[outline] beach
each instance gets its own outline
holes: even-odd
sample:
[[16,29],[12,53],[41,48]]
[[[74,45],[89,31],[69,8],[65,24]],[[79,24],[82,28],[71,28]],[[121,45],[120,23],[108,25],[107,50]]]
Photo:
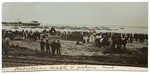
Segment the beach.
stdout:
[[[55,65],[64,64],[74,64],[72,65],[79,64],[97,64],[95,65],[102,64],[113,65],[128,66],[147,67],[147,62],[144,60],[147,60],[146,55],[145,56],[141,50],[142,48],[147,47],[148,42],[145,38],[144,43],[142,43],[136,42],[134,39],[132,43],[127,42],[129,43],[126,44],[126,48],[124,52],[122,52],[110,49],[108,50],[107,51],[108,47],[98,47],[94,45],[96,44],[92,42],[86,43],[82,43],[82,41],[78,42],[81,44],[77,45],[75,40],[71,40],[65,39],[60,36],[56,36],[50,35],[44,39],[44,43],[47,40],[49,40],[50,44],[53,40],[59,40],[61,45],[60,52],[61,50],[61,55],[57,55],[53,57],[51,55],[46,55],[43,57],[41,57],[40,51],[41,52],[40,44],[40,40],[32,41],[28,40],[30,39],[26,39],[16,40],[18,39],[12,40],[10,42],[10,46],[16,46],[19,48],[11,48],[9,52],[9,57],[11,58],[5,58],[7,57],[3,56],[4,61],[3,62],[3,67],[8,67],[23,66],[27,66],[49,64],[57,64]],[[107,29],[95,30],[96,33],[100,33],[98,32],[105,33],[110,33],[108,32],[115,33],[129,33],[133,34],[136,33],[147,34],[147,29],[143,28],[142,29],[138,28],[124,28],[120,29]],[[37,31],[41,32],[44,30],[49,30],[52,28],[46,29],[47,28],[42,28],[22,27],[20,26],[16,29],[12,28],[15,26],[3,26],[3,30],[20,31],[24,30],[25,31],[33,31],[33,32]],[[81,32],[91,32],[90,30],[86,29],[82,29],[82,28],[77,30],[75,29],[62,29],[56,28],[56,31],[60,31],[60,33],[67,32],[76,32],[74,31]],[[49,60],[53,61],[51,62],[45,62],[41,61],[41,63],[37,63],[34,61],[39,60],[42,58],[46,59]],[[33,58],[37,58],[34,60],[29,60],[33,62],[35,63],[29,63],[28,59],[32,59]],[[12,58],[16,59],[16,61],[11,61]],[[16,64],[17,62],[18,60],[20,64]],[[125,58],[123,59],[119,59],[123,57]],[[58,62],[53,62],[54,61],[55,61],[58,60]],[[108,59],[103,59],[105,58],[110,58]],[[88,62],[86,62],[82,61],[84,60]],[[115,57],[115,59],[111,58],[114,57]],[[58,58],[62,58],[63,59],[58,59]],[[24,59],[24,61],[20,60],[23,59]],[[50,51],[52,51],[51,49],[50,47]],[[116,64],[119,63],[121,64]],[[133,58],[134,56],[134,60]]]

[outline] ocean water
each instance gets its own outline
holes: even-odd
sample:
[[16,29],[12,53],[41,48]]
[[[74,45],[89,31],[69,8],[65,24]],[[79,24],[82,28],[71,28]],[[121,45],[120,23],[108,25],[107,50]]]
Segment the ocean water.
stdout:
[[122,33],[141,33],[148,34],[148,29],[142,29],[130,28],[127,28],[123,29],[115,30],[111,31],[105,30],[99,30],[95,32],[109,32]]
[[[97,33],[102,32],[109,32],[122,33],[141,33],[148,34],[148,28],[140,28],[131,27],[122,29],[114,30],[95,30]],[[20,31],[24,30],[33,31],[39,31],[40,32],[44,30],[50,30],[48,29],[33,28],[24,28],[18,27],[18,29],[14,29],[14,26],[2,26],[2,30],[3,29],[15,31],[16,30]],[[73,32],[71,31],[80,31],[91,32],[88,30],[77,30],[63,29],[56,29],[56,31],[64,32],[64,31],[68,32],[67,31]]]

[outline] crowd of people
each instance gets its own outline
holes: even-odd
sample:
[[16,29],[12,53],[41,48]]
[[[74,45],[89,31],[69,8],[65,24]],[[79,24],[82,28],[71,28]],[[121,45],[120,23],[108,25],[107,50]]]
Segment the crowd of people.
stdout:
[[88,35],[89,36],[93,33],[91,32],[85,32],[75,31],[71,32],[69,31],[67,32],[62,32],[61,35],[63,39],[76,41],[77,40],[82,41],[84,36]]
[[[61,45],[59,42],[59,40],[57,40],[57,43],[54,39],[52,43],[49,43],[49,40],[46,38],[50,35],[56,35],[56,32],[54,28],[52,28],[52,29],[48,31],[44,30],[42,32],[36,31],[32,32],[34,31],[27,31],[29,30],[23,31],[25,30],[19,31],[15,30],[17,31],[6,30],[2,30],[2,45],[3,53],[7,55],[8,57],[8,52],[10,48],[11,44],[10,46],[10,41],[13,40],[28,40],[29,42],[34,41],[41,40],[39,46],[40,44],[41,49],[40,47],[41,52],[40,52],[42,55],[47,54],[55,55],[56,54],[61,55],[60,49]],[[44,41],[45,40],[47,41]]]
[[[53,39],[52,43],[49,43],[49,41],[47,39],[45,43],[43,40],[44,39],[41,39],[40,46],[41,50],[41,54],[44,55],[45,53],[48,54],[52,54],[52,56],[56,54],[59,55],[61,55],[61,50],[60,52],[61,45],[58,39],[57,42],[54,40]],[[51,51],[50,49],[51,47]],[[45,50],[46,48],[46,52]]]
[[113,33],[109,32],[105,33],[101,32],[100,33],[90,32],[80,32],[74,31],[76,32],[67,32],[69,33],[64,32],[62,35],[62,38],[69,40],[76,40],[78,45],[81,40],[83,44],[84,43],[92,43],[96,44],[94,45],[98,47],[107,46],[113,48],[119,48],[117,49],[125,48],[127,43],[128,43],[132,44],[134,40],[137,44],[138,43],[143,44],[145,40],[146,41],[148,40],[148,36],[147,34],[135,33]]
[[[95,35],[94,34],[92,38],[95,38],[91,40],[90,39],[86,39],[90,41],[95,40],[95,45],[99,47],[104,46],[108,46],[108,47],[117,49],[126,48],[126,44],[128,43],[132,44],[135,39],[136,44],[138,42],[142,44],[145,43],[143,42],[148,40],[148,35],[146,34],[140,34],[134,33],[136,34],[126,33],[99,33]],[[86,42],[88,42],[87,40]]]
[[49,35],[56,35],[56,31],[53,27],[52,29],[48,31],[44,30],[42,32],[36,31],[31,31],[33,30],[29,31],[28,30],[24,31],[25,30],[20,31],[14,30],[16,31],[6,30],[2,30],[2,37],[4,38],[8,37],[12,40],[17,39],[15,38],[19,39],[17,38],[24,39],[29,39],[31,41],[36,41],[38,39],[44,39]]
[[[66,32],[65,31],[63,32],[57,31],[53,28],[49,30],[44,30],[40,32],[38,31],[27,31],[29,30],[23,31],[25,30],[20,31],[2,30],[3,45],[3,49],[5,49],[5,53],[7,54],[9,47],[9,41],[11,40],[20,39],[24,40],[35,41],[40,40],[41,54],[50,54],[54,55],[56,54],[61,55],[60,49],[61,47],[61,45],[58,39],[57,41],[53,40],[50,44],[49,42],[50,41],[46,38],[49,37],[52,35],[56,35],[61,37],[62,39],[69,40],[77,41],[77,43],[78,45],[81,40],[83,44],[84,43],[93,43],[98,47],[108,47],[117,49],[126,48],[126,44],[129,43],[133,43],[134,40],[137,43],[141,43],[141,44],[148,40],[148,35],[146,34],[134,33],[105,33],[99,32],[101,33],[89,32],[78,32],[80,31],[68,32],[70,31]],[[45,42],[43,41],[46,40]]]

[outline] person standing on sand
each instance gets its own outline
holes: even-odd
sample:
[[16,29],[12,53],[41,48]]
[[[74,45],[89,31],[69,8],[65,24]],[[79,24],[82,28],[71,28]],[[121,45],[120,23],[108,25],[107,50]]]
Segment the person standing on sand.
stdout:
[[8,52],[10,45],[9,46],[10,41],[9,37],[6,37],[4,43],[4,55],[5,53],[8,58]]
[[47,39],[46,41],[46,54],[50,54],[50,45]]
[[133,38],[130,34],[129,41],[129,43],[132,44]]
[[108,37],[108,38],[109,47],[110,49],[113,44],[113,40],[111,36]]
[[52,49],[52,55],[55,55],[56,45],[55,39],[50,45]]
[[44,48],[45,44],[42,38],[40,43],[41,49],[41,53],[43,56],[44,52]]
[[61,55],[60,49],[61,47],[61,45],[58,39],[56,45],[56,50],[58,55]]
[[144,42],[144,35],[142,34],[140,34],[140,39],[139,37],[140,41],[139,42],[143,44]]

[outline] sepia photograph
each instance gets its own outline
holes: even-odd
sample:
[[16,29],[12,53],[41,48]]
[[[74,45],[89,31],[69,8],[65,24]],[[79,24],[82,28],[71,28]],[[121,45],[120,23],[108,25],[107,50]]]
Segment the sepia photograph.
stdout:
[[2,5],[2,40],[2,72],[17,71],[26,71],[65,70],[125,70],[148,71],[148,2],[4,2]]

